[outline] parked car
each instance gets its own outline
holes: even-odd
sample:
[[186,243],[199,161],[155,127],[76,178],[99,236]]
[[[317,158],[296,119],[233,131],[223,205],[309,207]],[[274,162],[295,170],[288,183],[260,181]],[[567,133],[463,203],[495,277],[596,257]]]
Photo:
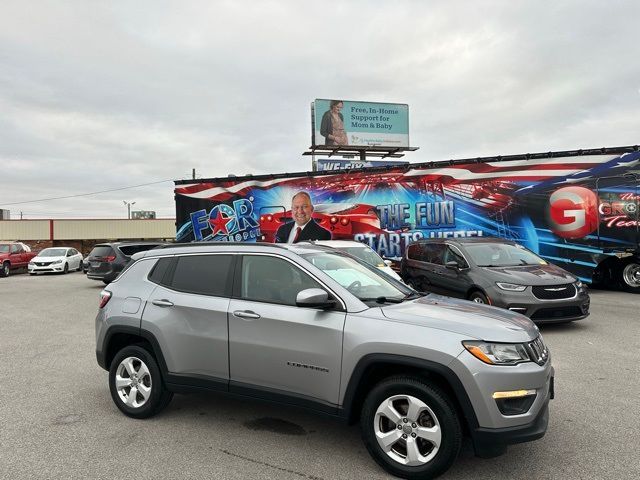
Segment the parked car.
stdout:
[[5,277],[9,276],[11,272],[20,269],[26,269],[32,258],[36,256],[36,253],[32,252],[29,246],[20,242],[0,242],[0,276]]
[[129,267],[103,291],[95,321],[97,362],[110,373],[108,379],[112,401],[125,415],[142,419],[156,414],[168,405],[174,392],[212,390],[281,402],[285,418],[291,405],[299,405],[353,422],[360,420],[364,445],[376,461],[389,473],[406,478],[432,478],[446,471],[458,455],[464,434],[470,436],[477,455],[500,455],[508,445],[542,438],[547,428],[549,399],[553,397],[553,370],[548,350],[535,324],[518,313],[431,294],[424,296],[342,252],[307,243],[284,245],[215,242],[172,245],[138,253]]
[[549,263],[517,243],[501,239],[481,238],[460,238],[456,239],[435,239],[421,240],[410,245],[406,250],[401,263],[401,275],[406,282],[418,290],[438,293],[504,308],[526,315],[536,323],[551,322],[566,322],[582,319],[589,315],[590,300],[586,286],[576,277],[559,267]]
[[88,263],[87,278],[95,280],[100,280],[107,284],[113,281],[131,260],[131,256],[135,253],[152,249],[164,244],[163,242],[113,242],[113,243],[96,244],[87,257]]
[[330,240],[326,241],[314,241],[314,245],[320,245],[336,249],[350,254],[370,265],[379,269],[399,281],[403,281],[399,275],[391,268],[392,262],[389,260],[385,260],[366,244],[359,242],[347,240]]
[[68,247],[52,247],[41,250],[28,264],[28,270],[29,274],[34,275],[38,273],[50,273],[54,272],[67,274],[70,270],[80,271],[82,268],[82,254],[74,248]]

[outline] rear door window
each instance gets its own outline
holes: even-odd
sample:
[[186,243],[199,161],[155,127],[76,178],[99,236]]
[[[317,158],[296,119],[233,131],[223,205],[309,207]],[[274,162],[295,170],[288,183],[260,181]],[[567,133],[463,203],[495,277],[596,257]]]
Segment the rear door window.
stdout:
[[414,260],[420,261],[424,262],[427,261],[426,252],[426,245],[422,243],[413,244],[409,247],[409,251],[408,253],[409,259]]
[[232,275],[233,255],[190,255],[177,257],[177,262],[170,280],[167,286],[172,289],[189,293],[222,297],[230,297],[232,289]]
[[443,265],[444,263],[445,244],[429,243],[424,245],[425,249],[425,260],[426,262],[438,265]]

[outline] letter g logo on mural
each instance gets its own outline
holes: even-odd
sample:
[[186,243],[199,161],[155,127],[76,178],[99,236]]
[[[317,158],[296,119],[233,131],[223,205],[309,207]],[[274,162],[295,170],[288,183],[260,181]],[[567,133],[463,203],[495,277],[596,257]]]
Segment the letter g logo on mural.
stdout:
[[561,188],[555,191],[549,198],[549,213],[551,230],[557,235],[563,238],[572,239],[582,238],[596,230],[598,223],[598,199],[595,193],[585,187],[572,186]]

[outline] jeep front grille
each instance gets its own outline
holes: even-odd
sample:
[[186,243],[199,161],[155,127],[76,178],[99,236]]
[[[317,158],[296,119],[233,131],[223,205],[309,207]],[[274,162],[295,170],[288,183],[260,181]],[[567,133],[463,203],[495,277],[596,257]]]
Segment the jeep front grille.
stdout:
[[539,336],[534,340],[527,344],[529,351],[531,355],[531,359],[540,365],[544,365],[547,361],[549,357],[549,353],[548,349],[544,343],[541,336]]

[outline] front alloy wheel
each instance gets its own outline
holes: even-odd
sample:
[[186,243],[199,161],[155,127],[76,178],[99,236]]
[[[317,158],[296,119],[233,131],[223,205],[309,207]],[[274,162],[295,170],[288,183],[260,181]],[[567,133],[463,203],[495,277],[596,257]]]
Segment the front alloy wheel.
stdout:
[[482,292],[476,291],[470,295],[469,300],[475,303],[484,304],[489,304],[488,298]]
[[8,277],[10,274],[10,264],[7,262],[5,262],[2,267],[2,268],[1,272],[3,277]]
[[394,376],[382,381],[373,388],[366,397],[361,413],[361,426],[363,440],[367,449],[377,463],[388,472],[401,478],[416,479],[434,478],[447,470],[456,459],[462,443],[462,430],[456,408],[446,392],[436,385],[425,383],[424,379],[406,376]]
[[404,465],[413,466],[425,465],[433,459],[439,450],[442,439],[441,427],[435,414],[423,401],[410,395],[394,395],[384,400],[378,407],[374,421],[374,430],[378,444],[391,459]]

